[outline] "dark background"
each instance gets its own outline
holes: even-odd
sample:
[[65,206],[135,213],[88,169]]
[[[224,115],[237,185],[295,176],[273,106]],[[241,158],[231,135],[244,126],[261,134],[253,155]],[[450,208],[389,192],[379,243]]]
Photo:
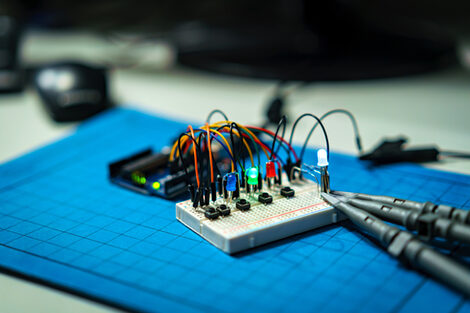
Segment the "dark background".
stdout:
[[15,16],[37,26],[74,27],[90,28],[105,31],[120,29],[142,31],[153,33],[163,33],[187,22],[201,22],[216,26],[243,26],[260,25],[266,27],[296,27],[303,23],[306,5],[316,12],[332,11],[317,16],[322,16],[334,26],[334,21],[347,18],[352,14],[377,23],[399,23],[405,19],[409,19],[430,22],[456,34],[464,34],[470,32],[470,2],[465,0],[435,1],[416,0],[410,1],[363,1],[296,1],[288,0],[266,1],[249,1],[245,0],[229,1],[208,1],[178,0],[174,1],[114,0],[93,1],[95,0],[65,1],[55,0],[23,1],[3,1],[0,5],[0,12]]

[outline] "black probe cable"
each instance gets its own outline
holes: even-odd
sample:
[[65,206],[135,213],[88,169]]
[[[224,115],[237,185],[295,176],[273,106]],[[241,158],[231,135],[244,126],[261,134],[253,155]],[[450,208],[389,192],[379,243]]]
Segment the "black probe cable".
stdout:
[[[281,137],[283,138],[285,135],[287,120],[286,116],[284,115],[279,122],[273,138],[271,150],[271,153],[269,159],[271,161],[275,153],[275,149],[274,151],[276,141],[277,141],[279,131],[282,126],[283,128],[283,129]],[[279,145],[278,149],[278,151],[280,147]],[[277,156],[277,153],[276,154]]]
[[[294,133],[297,125],[300,121],[303,118],[309,116],[315,119],[317,123],[314,125],[318,124],[321,126],[324,136],[326,144],[327,155],[328,161],[330,156],[329,149],[329,142],[327,133],[325,128],[322,122],[317,116],[310,113],[305,113],[303,114],[297,118],[293,125],[289,141],[289,145],[292,146],[292,142]],[[302,156],[300,156],[299,158],[301,162],[302,160]],[[290,153],[288,154],[289,158],[290,158]]]
[[[322,121],[327,117],[333,114],[337,114],[340,113],[344,114],[350,118],[353,128],[355,136],[355,140],[357,148],[359,152],[359,154],[362,154],[362,148],[361,139],[356,119],[352,113],[344,109],[335,109],[327,112],[320,117],[321,122]],[[318,122],[314,124],[306,138],[306,139],[302,147],[301,152],[299,156],[300,159],[302,159],[306,149],[308,142],[314,131],[318,125]]]
[[[281,140],[281,141],[278,140],[279,143],[277,148],[275,152],[275,155],[279,156],[279,151],[282,146],[286,152],[288,152],[290,151],[288,146]],[[281,138],[285,140],[284,138],[286,130],[287,125],[287,121],[286,116],[283,116],[283,117],[285,121],[282,133]]]
[[362,231],[368,233],[378,240],[390,255],[401,260],[439,280],[465,295],[466,297],[470,297],[470,271],[463,265],[442,254],[420,241],[407,231],[403,231],[398,228],[387,224],[378,218],[362,210],[341,201],[335,197],[326,193],[322,193],[322,197],[344,214]]
[[470,159],[470,153],[457,151],[441,151],[438,153],[444,157],[457,158]]

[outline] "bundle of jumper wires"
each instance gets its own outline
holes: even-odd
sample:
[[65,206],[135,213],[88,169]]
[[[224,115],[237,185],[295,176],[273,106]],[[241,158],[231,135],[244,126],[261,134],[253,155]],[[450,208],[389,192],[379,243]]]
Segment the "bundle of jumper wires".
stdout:
[[[218,195],[230,201],[239,197],[241,189],[251,196],[257,196],[262,199],[264,183],[269,190],[276,185],[288,195],[290,190],[282,189],[283,171],[285,171],[289,180],[302,179],[302,173],[311,171],[312,166],[307,166],[307,170],[301,169],[303,156],[309,139],[316,127],[320,125],[324,136],[326,148],[326,155],[329,156],[329,145],[328,136],[322,120],[333,113],[343,113],[349,116],[353,123],[357,143],[360,151],[360,140],[355,119],[348,111],[339,109],[330,111],[320,117],[307,113],[302,115],[294,122],[289,141],[284,138],[287,124],[286,117],[282,117],[275,132],[260,127],[245,125],[232,121],[221,110],[215,110],[210,113],[205,124],[196,129],[189,125],[186,131],[180,135],[173,145],[170,154],[170,162],[175,162],[182,166],[185,172],[186,180],[194,208],[204,207],[217,200]],[[307,137],[299,156],[292,145],[293,136],[298,123],[305,117],[312,117],[315,123]],[[219,151],[225,151],[230,161],[229,170],[222,174],[214,159],[215,144],[219,146]],[[217,113],[221,114],[224,119],[214,123],[210,122],[211,117]],[[190,172],[188,168],[192,168],[195,170]]]

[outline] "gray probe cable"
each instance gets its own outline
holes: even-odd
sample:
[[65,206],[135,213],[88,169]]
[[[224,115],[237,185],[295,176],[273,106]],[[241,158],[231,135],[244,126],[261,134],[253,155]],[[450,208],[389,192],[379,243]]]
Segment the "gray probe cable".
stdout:
[[470,225],[470,210],[465,210],[453,207],[446,205],[437,205],[431,202],[419,202],[386,196],[373,195],[369,195],[360,193],[338,192],[335,191],[334,193],[340,195],[365,200],[375,201],[393,205],[401,208],[415,211],[419,213],[430,213],[435,214],[443,218],[449,219],[458,222]]
[[366,211],[380,218],[393,223],[404,226],[409,230],[418,231],[418,234],[428,240],[437,236],[451,241],[455,241],[470,244],[470,227],[466,225],[444,218],[434,214],[428,213],[423,214],[413,210],[409,210],[394,206],[366,200],[362,200],[355,198],[344,198],[343,202],[346,202],[358,208]]
[[467,297],[470,297],[470,272],[467,268],[433,249],[416,238],[408,232],[389,225],[372,215],[362,210],[343,202],[330,194],[322,193],[322,197],[344,214],[358,227],[363,231],[368,233],[378,240],[390,255],[408,263],[412,266],[424,272],[450,286],[462,293]]

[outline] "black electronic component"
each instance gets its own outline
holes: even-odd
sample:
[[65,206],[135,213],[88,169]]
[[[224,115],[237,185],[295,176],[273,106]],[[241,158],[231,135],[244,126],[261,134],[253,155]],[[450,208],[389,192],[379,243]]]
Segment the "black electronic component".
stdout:
[[293,169],[294,165],[295,166],[290,157],[288,157],[286,162],[283,166],[284,170],[287,174],[287,176],[290,183],[291,180],[291,173]]
[[227,205],[223,204],[222,204],[218,206],[217,209],[219,212],[221,216],[227,216],[229,215],[231,211],[229,207]]
[[[278,166],[277,171],[277,175],[278,173],[276,180],[276,184],[281,185],[282,185],[282,167],[280,166]],[[290,173],[287,174],[290,175]]]
[[220,212],[213,207],[211,206],[210,206],[205,209],[204,214],[205,217],[212,220],[216,219],[220,216]]
[[166,167],[168,163],[169,158],[168,154],[158,154],[160,153],[154,154],[150,153],[132,161],[127,163],[122,166],[121,171],[123,175],[129,176],[133,173],[138,172],[143,173],[146,177],[153,171],[157,168]]
[[242,171],[242,174],[240,178],[240,188],[246,188],[246,171]]
[[239,197],[240,195],[240,182],[239,175],[236,175],[236,189],[233,193],[232,198],[235,199]]
[[246,211],[250,209],[251,205],[246,199],[239,199],[236,203],[236,208],[242,211]]
[[[163,153],[155,153],[150,149],[146,149],[130,156],[109,164],[109,177],[112,182],[126,188],[143,194],[156,196],[171,199],[175,198],[189,191],[191,193],[191,199],[194,200],[195,193],[194,186],[196,183],[195,169],[193,164],[188,160],[184,162],[187,164],[187,176],[181,161],[169,161],[169,155],[167,152]],[[224,160],[218,153],[213,153],[215,162],[222,165]],[[210,169],[201,167],[199,175],[210,175],[206,171],[210,171]],[[219,174],[216,181],[219,182]],[[219,190],[223,184],[219,184]],[[200,197],[205,198],[203,193]]]
[[201,196],[200,189],[198,189],[200,188],[196,189],[195,195],[193,203],[193,207],[196,208],[200,205],[199,204]]
[[209,205],[211,193],[210,188],[206,187],[205,187],[204,191],[205,195],[204,202],[205,205]]
[[[287,161],[283,167],[287,175],[289,181],[291,181],[291,175],[292,172],[294,168],[295,167],[301,168],[301,164],[300,161],[295,163],[289,158],[288,157]],[[302,172],[300,171],[298,171],[298,177],[301,178],[302,176]],[[294,177],[296,176],[292,177],[292,178],[296,178]]]
[[280,193],[283,196],[289,198],[293,197],[295,195],[295,191],[290,187],[286,186],[286,187],[281,188]]
[[205,188],[201,187],[199,189],[198,187],[199,197],[199,204],[201,207],[205,206],[205,196],[204,189]]
[[62,62],[43,66],[37,72],[34,78],[34,84],[47,110],[53,119],[60,122],[67,121],[79,121],[89,117],[111,107],[111,103],[108,93],[108,86],[106,68],[75,62]]
[[212,201],[216,201],[217,197],[217,193],[216,184],[217,183],[213,182],[212,181],[210,189],[211,191],[211,199]]
[[219,196],[223,196],[223,188],[224,190],[223,184],[223,180],[221,175],[217,175],[217,188],[219,195]]
[[[112,182],[125,188],[145,194],[171,199],[187,192],[188,186],[185,173],[180,165],[179,170],[170,171],[169,155],[166,153],[154,153],[151,149],[147,149],[137,153],[118,161],[114,162],[109,165],[109,177]],[[189,173],[192,177],[195,169],[189,168]],[[174,169],[177,168],[173,164]]]
[[258,190],[262,190],[263,186],[263,179],[261,173],[258,176],[258,184],[257,186]]
[[267,204],[272,203],[273,199],[271,195],[265,191],[258,196],[258,201],[264,204]]
[[188,186],[188,190],[190,194],[190,198],[193,203],[195,199],[195,189],[193,185],[191,184],[189,185]]

